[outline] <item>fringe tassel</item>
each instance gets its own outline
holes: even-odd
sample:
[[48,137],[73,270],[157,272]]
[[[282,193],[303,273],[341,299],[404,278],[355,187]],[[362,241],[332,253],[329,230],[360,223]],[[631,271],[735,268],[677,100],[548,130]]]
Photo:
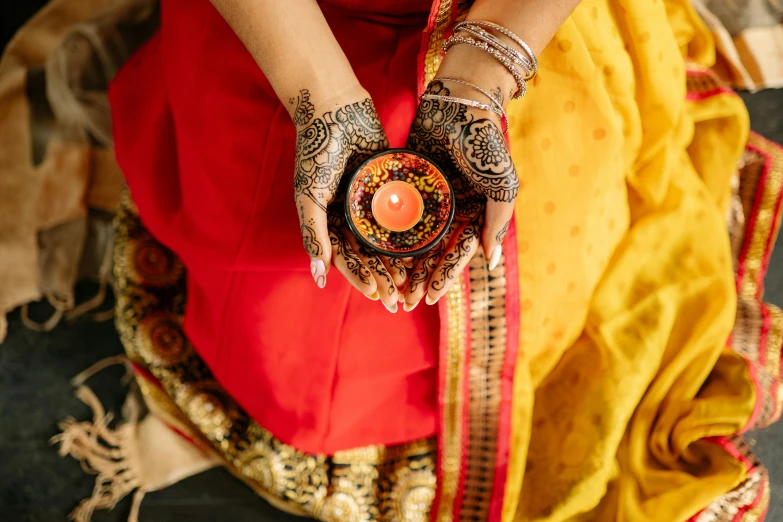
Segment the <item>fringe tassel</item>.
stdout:
[[[71,303],[65,302],[52,295],[47,294],[46,297],[50,305],[54,308],[54,312],[48,319],[43,322],[37,322],[30,318],[29,313],[29,304],[24,304],[21,309],[21,318],[23,323],[28,329],[38,332],[50,332],[58,325],[63,318],[67,321],[73,321],[91,312],[93,320],[97,322],[103,322],[114,317],[114,312],[113,308],[99,312],[93,312],[104,303],[106,299],[108,283],[104,280],[99,281],[99,288],[95,295],[86,301],[75,306]],[[0,330],[0,341],[3,337],[1,328]],[[111,248],[107,250],[111,253]]]
[[55,312],[45,321],[41,323],[36,322],[29,317],[29,304],[24,304],[21,309],[21,319],[24,325],[30,330],[38,332],[49,332],[55,328],[58,325],[64,314],[64,310],[55,307]]
[[[100,360],[78,374],[71,379],[71,384],[76,387],[80,387],[90,378],[94,375],[107,368],[114,365],[122,364],[126,366],[126,374],[121,381],[126,384],[129,382],[132,377],[130,362],[127,356],[123,354],[120,355],[112,356]],[[126,401],[130,403],[130,398]]]
[[138,469],[138,457],[134,443],[134,433],[138,426],[139,408],[138,399],[131,393],[124,407],[129,414],[127,422],[114,429],[108,427],[114,415],[107,413],[91,389],[85,385],[80,385],[76,393],[77,397],[93,411],[93,421],[78,422],[72,417],[64,420],[58,425],[62,432],[51,439],[52,444],[60,443],[59,455],[63,457],[69,455],[78,460],[85,472],[97,475],[93,495],[88,499],[83,500],[71,514],[70,519],[76,522],[90,522],[92,515],[96,509],[113,509],[120,500],[136,489],[128,522],[138,522],[139,507],[146,491],[141,485]]

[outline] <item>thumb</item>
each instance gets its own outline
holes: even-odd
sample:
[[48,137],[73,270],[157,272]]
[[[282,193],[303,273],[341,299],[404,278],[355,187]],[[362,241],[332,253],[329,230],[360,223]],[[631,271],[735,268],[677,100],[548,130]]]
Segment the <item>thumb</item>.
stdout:
[[316,284],[320,288],[324,288],[326,284],[326,277],[330,267],[331,247],[327,221],[327,214],[325,208],[319,203],[307,196],[300,196],[298,200],[300,227],[304,248],[310,258],[310,271]]
[[484,228],[482,232],[482,243],[485,256],[489,263],[488,268],[492,271],[498,264],[502,254],[502,243],[507,231],[514,209],[514,202],[507,202],[495,201],[491,199],[487,201],[486,207]]

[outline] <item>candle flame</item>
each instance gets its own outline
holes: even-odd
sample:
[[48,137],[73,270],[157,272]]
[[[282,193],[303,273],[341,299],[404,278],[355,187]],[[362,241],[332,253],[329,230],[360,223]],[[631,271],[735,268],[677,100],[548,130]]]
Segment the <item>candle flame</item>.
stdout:
[[396,205],[400,203],[400,199],[399,198],[396,194],[392,194],[390,197],[390,199],[391,203]]

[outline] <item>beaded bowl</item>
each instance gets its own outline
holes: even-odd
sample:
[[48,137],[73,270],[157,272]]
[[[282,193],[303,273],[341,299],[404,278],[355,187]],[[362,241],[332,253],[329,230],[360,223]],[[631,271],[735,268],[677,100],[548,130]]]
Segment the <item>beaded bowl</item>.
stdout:
[[[405,149],[391,149],[368,158],[355,172],[350,179],[345,200],[345,212],[349,227],[360,242],[376,253],[393,257],[404,257],[420,255],[434,247],[446,233],[455,213],[452,187],[446,175],[429,159],[420,153]],[[421,217],[413,227],[404,231],[392,231],[380,225],[373,214],[373,198],[377,190],[392,181],[403,181],[416,188],[423,202]]]

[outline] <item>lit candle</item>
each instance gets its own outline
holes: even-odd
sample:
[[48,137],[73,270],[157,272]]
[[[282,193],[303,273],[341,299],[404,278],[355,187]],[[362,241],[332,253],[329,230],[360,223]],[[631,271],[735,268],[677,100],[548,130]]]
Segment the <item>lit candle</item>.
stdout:
[[375,193],[372,200],[372,212],[378,224],[387,229],[394,232],[401,232],[411,229],[418,223],[422,216],[424,208],[422,196],[415,187],[403,181],[391,181],[380,187]]

